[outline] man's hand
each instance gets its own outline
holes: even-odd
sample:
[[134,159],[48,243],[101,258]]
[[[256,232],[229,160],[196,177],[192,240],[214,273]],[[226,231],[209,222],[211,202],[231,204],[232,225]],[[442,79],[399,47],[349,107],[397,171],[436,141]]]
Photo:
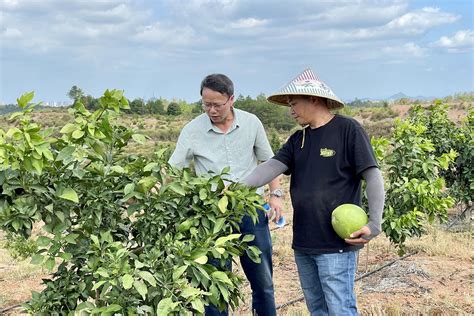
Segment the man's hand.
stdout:
[[266,215],[269,219],[273,219],[273,220],[276,224],[282,215],[282,211],[283,209],[282,205],[283,203],[283,199],[275,196],[271,196],[268,203],[270,207],[270,209],[266,214]]
[[350,237],[345,239],[345,242],[350,244],[353,245],[361,245],[365,244],[369,242],[369,238],[371,234],[371,229],[367,226],[363,226],[362,228],[352,233]]

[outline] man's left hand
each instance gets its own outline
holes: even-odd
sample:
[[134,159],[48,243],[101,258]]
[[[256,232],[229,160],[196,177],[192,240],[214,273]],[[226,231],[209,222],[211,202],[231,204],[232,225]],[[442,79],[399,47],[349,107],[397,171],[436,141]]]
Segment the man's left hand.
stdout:
[[267,212],[267,216],[269,219],[273,219],[274,222],[278,222],[278,221],[282,215],[282,209],[283,199],[275,196],[271,196],[268,203],[270,207],[271,208],[269,212]]
[[350,244],[353,245],[361,245],[365,244],[369,242],[369,238],[371,234],[371,229],[367,226],[363,226],[362,228],[352,233],[350,237],[345,239],[345,242]]

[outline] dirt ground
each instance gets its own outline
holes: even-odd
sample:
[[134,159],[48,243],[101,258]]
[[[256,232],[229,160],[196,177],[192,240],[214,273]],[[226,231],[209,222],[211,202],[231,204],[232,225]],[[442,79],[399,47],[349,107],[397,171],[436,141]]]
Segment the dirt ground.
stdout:
[[[471,249],[471,259],[427,255],[421,251],[399,260],[396,250],[388,248],[365,249],[360,252],[357,277],[364,277],[356,282],[356,289],[358,308],[361,315],[474,315],[473,288],[474,273]],[[282,260],[274,260],[276,301],[280,308],[278,315],[309,315],[305,306],[297,275],[296,265],[290,256]],[[232,315],[251,315],[249,307],[244,307]],[[365,277],[362,275],[390,263],[391,264],[372,274]],[[388,241],[383,237],[377,243],[386,245]],[[295,300],[299,301],[289,305],[285,304]]]

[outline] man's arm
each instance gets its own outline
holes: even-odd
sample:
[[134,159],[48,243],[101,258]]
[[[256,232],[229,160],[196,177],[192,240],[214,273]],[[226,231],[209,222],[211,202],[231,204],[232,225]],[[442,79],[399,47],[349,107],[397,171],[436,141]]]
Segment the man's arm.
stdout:
[[270,193],[271,191],[269,204],[271,209],[268,213],[268,217],[271,218],[275,215],[274,220],[275,222],[279,220],[282,214],[282,197],[278,197],[272,193],[277,189],[281,189],[279,176],[289,168],[286,165],[279,161],[275,159],[270,159],[265,162],[259,165],[246,177],[242,181],[242,183],[248,186],[255,187],[259,187],[269,183]]
[[366,190],[369,207],[369,223],[357,231],[351,234],[352,239],[345,239],[346,242],[354,245],[365,244],[381,232],[381,227],[385,196],[383,180],[380,170],[376,167],[371,167],[362,172],[362,176],[366,181]]

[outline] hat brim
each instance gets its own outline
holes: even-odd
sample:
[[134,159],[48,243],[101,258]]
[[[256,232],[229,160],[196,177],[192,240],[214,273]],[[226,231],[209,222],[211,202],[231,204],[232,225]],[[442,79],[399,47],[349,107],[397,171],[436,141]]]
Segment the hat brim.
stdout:
[[285,93],[283,94],[274,94],[267,97],[267,100],[270,102],[278,105],[289,106],[287,99],[288,99],[288,96],[304,95],[309,96],[315,96],[326,99],[327,101],[327,105],[329,109],[339,109],[344,107],[344,103],[340,100],[314,94],[304,93]]

